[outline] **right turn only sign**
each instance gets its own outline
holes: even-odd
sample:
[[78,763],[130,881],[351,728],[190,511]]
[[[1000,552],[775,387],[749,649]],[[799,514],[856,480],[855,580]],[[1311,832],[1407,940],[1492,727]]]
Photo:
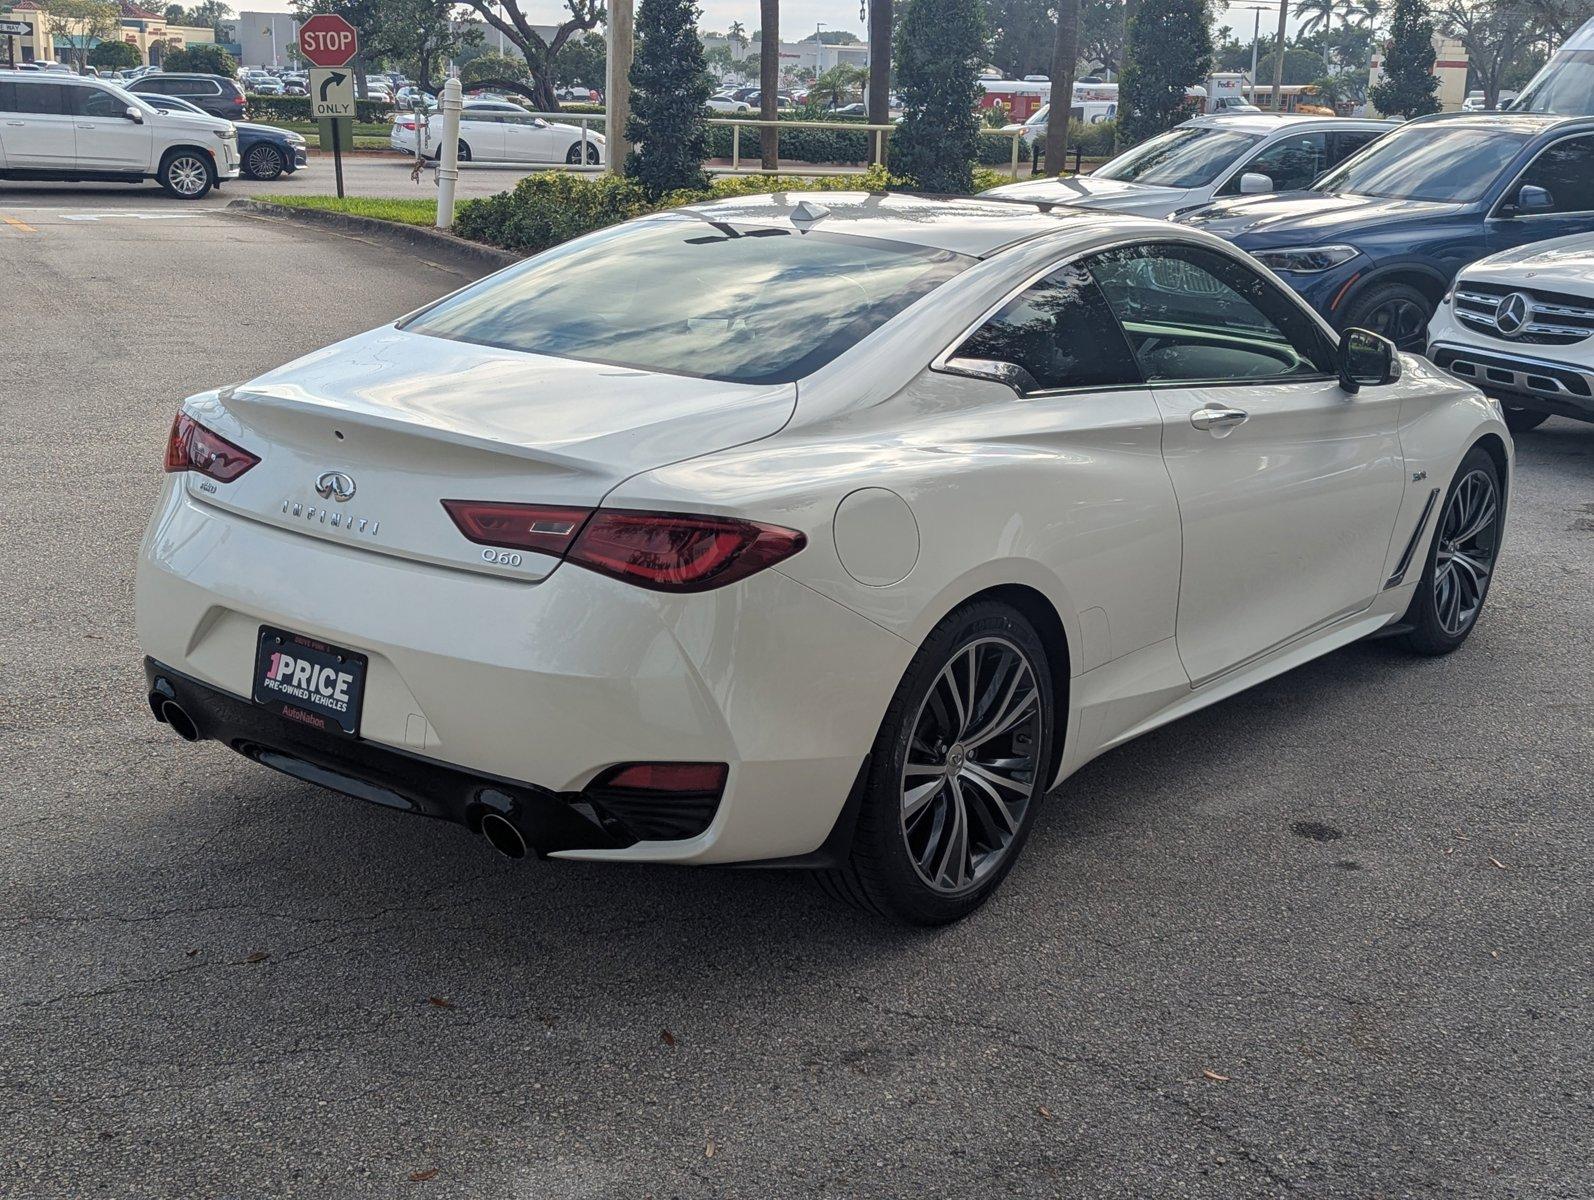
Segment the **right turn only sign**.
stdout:
[[345,68],[330,69],[314,68],[309,71],[308,88],[315,118],[332,117],[352,117],[355,113],[355,88],[352,70]]

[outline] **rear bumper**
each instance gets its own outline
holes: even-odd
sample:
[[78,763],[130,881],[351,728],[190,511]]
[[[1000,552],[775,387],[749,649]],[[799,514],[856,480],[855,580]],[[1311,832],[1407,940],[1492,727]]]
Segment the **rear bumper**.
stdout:
[[[607,769],[628,762],[712,762],[728,764],[728,779],[710,825],[695,836],[559,848],[556,855],[697,863],[751,861],[809,855],[829,836],[913,649],[906,641],[773,569],[715,591],[682,597],[650,592],[565,564],[538,583],[521,583],[387,555],[229,515],[194,498],[170,476],[141,548],[137,580],[137,631],[142,652],[172,672],[249,709],[259,626],[292,630],[368,656],[359,740],[336,737],[313,748],[338,760],[386,751],[445,770],[555,796],[582,793]],[[459,789],[449,783],[436,816],[463,813]],[[424,812],[431,798],[384,784]]]
[[163,703],[174,703],[191,723],[199,740],[215,740],[265,766],[352,797],[407,812],[453,821],[479,831],[483,815],[495,813],[510,821],[540,855],[572,850],[625,847],[638,840],[580,795],[559,795],[537,786],[470,771],[367,741],[327,733],[288,721],[265,708],[184,675],[151,658],[144,659],[152,713],[164,722]]

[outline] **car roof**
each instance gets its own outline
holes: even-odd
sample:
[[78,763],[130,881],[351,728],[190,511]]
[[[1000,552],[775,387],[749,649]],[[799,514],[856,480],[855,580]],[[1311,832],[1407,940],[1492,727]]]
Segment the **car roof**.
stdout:
[[1414,125],[1442,124],[1467,128],[1504,129],[1530,134],[1537,134],[1562,126],[1588,124],[1594,119],[1587,115],[1564,115],[1507,111],[1461,112],[1433,114],[1415,119],[1407,124]]
[[738,197],[668,210],[731,223],[791,228],[798,205],[808,204],[827,211],[807,228],[859,237],[869,237],[984,258],[1009,246],[1077,226],[1082,234],[1107,226],[1127,233],[1166,234],[1171,228],[1167,222],[1092,209],[1012,200],[959,196],[925,196],[900,193],[835,191],[831,192],[783,192]]
[[1335,117],[1315,114],[1254,112],[1240,112],[1224,114],[1204,114],[1183,123],[1188,126],[1214,127],[1245,132],[1266,134],[1288,129],[1310,126],[1361,130],[1372,129],[1392,129],[1403,123],[1397,119]]

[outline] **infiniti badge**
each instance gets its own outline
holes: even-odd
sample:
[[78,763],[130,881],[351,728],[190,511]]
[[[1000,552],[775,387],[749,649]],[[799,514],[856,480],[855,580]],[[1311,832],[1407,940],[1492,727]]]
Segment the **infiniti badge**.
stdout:
[[356,485],[351,476],[346,473],[337,471],[328,471],[321,474],[316,481],[315,490],[323,499],[333,499],[341,503],[349,500],[355,495]]
[[1518,335],[1531,320],[1534,312],[1533,302],[1530,296],[1521,292],[1514,292],[1499,300],[1494,316],[1494,323],[1501,334],[1510,337]]

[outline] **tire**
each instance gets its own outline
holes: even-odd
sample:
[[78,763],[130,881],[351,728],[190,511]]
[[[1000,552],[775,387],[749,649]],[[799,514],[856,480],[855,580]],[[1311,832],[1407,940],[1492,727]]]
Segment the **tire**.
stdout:
[[169,195],[186,200],[199,200],[209,193],[215,182],[210,164],[200,151],[179,149],[170,152],[162,162],[157,177],[162,187]]
[[820,873],[820,884],[835,897],[904,925],[933,926],[955,921],[973,911],[995,891],[1023,848],[1050,779],[1058,718],[1047,650],[1033,626],[1017,610],[996,601],[976,601],[958,608],[936,626],[912,660],[891,701],[859,781],[856,822],[847,863]]
[[1464,456],[1440,506],[1420,582],[1402,622],[1411,628],[1397,642],[1405,649],[1421,656],[1440,656],[1457,650],[1474,628],[1488,592],[1497,560],[1505,498],[1494,459],[1477,445]]
[[570,146],[566,156],[566,163],[570,165],[580,164],[582,160],[581,152],[584,144],[586,151],[585,161],[587,165],[599,165],[599,153],[596,144],[578,142]]
[[469,145],[461,139],[458,144],[457,162],[470,162],[472,157]]
[[1341,328],[1364,328],[1388,338],[1401,350],[1421,354],[1426,347],[1428,326],[1436,306],[1422,291],[1408,284],[1392,282],[1375,285],[1358,295],[1346,309]]
[[278,179],[285,171],[285,160],[277,148],[267,143],[261,143],[252,147],[245,156],[243,165],[244,173],[251,179],[268,181]]
[[1537,427],[1547,420],[1550,414],[1546,413],[1502,404],[1504,422],[1513,433],[1525,433]]

